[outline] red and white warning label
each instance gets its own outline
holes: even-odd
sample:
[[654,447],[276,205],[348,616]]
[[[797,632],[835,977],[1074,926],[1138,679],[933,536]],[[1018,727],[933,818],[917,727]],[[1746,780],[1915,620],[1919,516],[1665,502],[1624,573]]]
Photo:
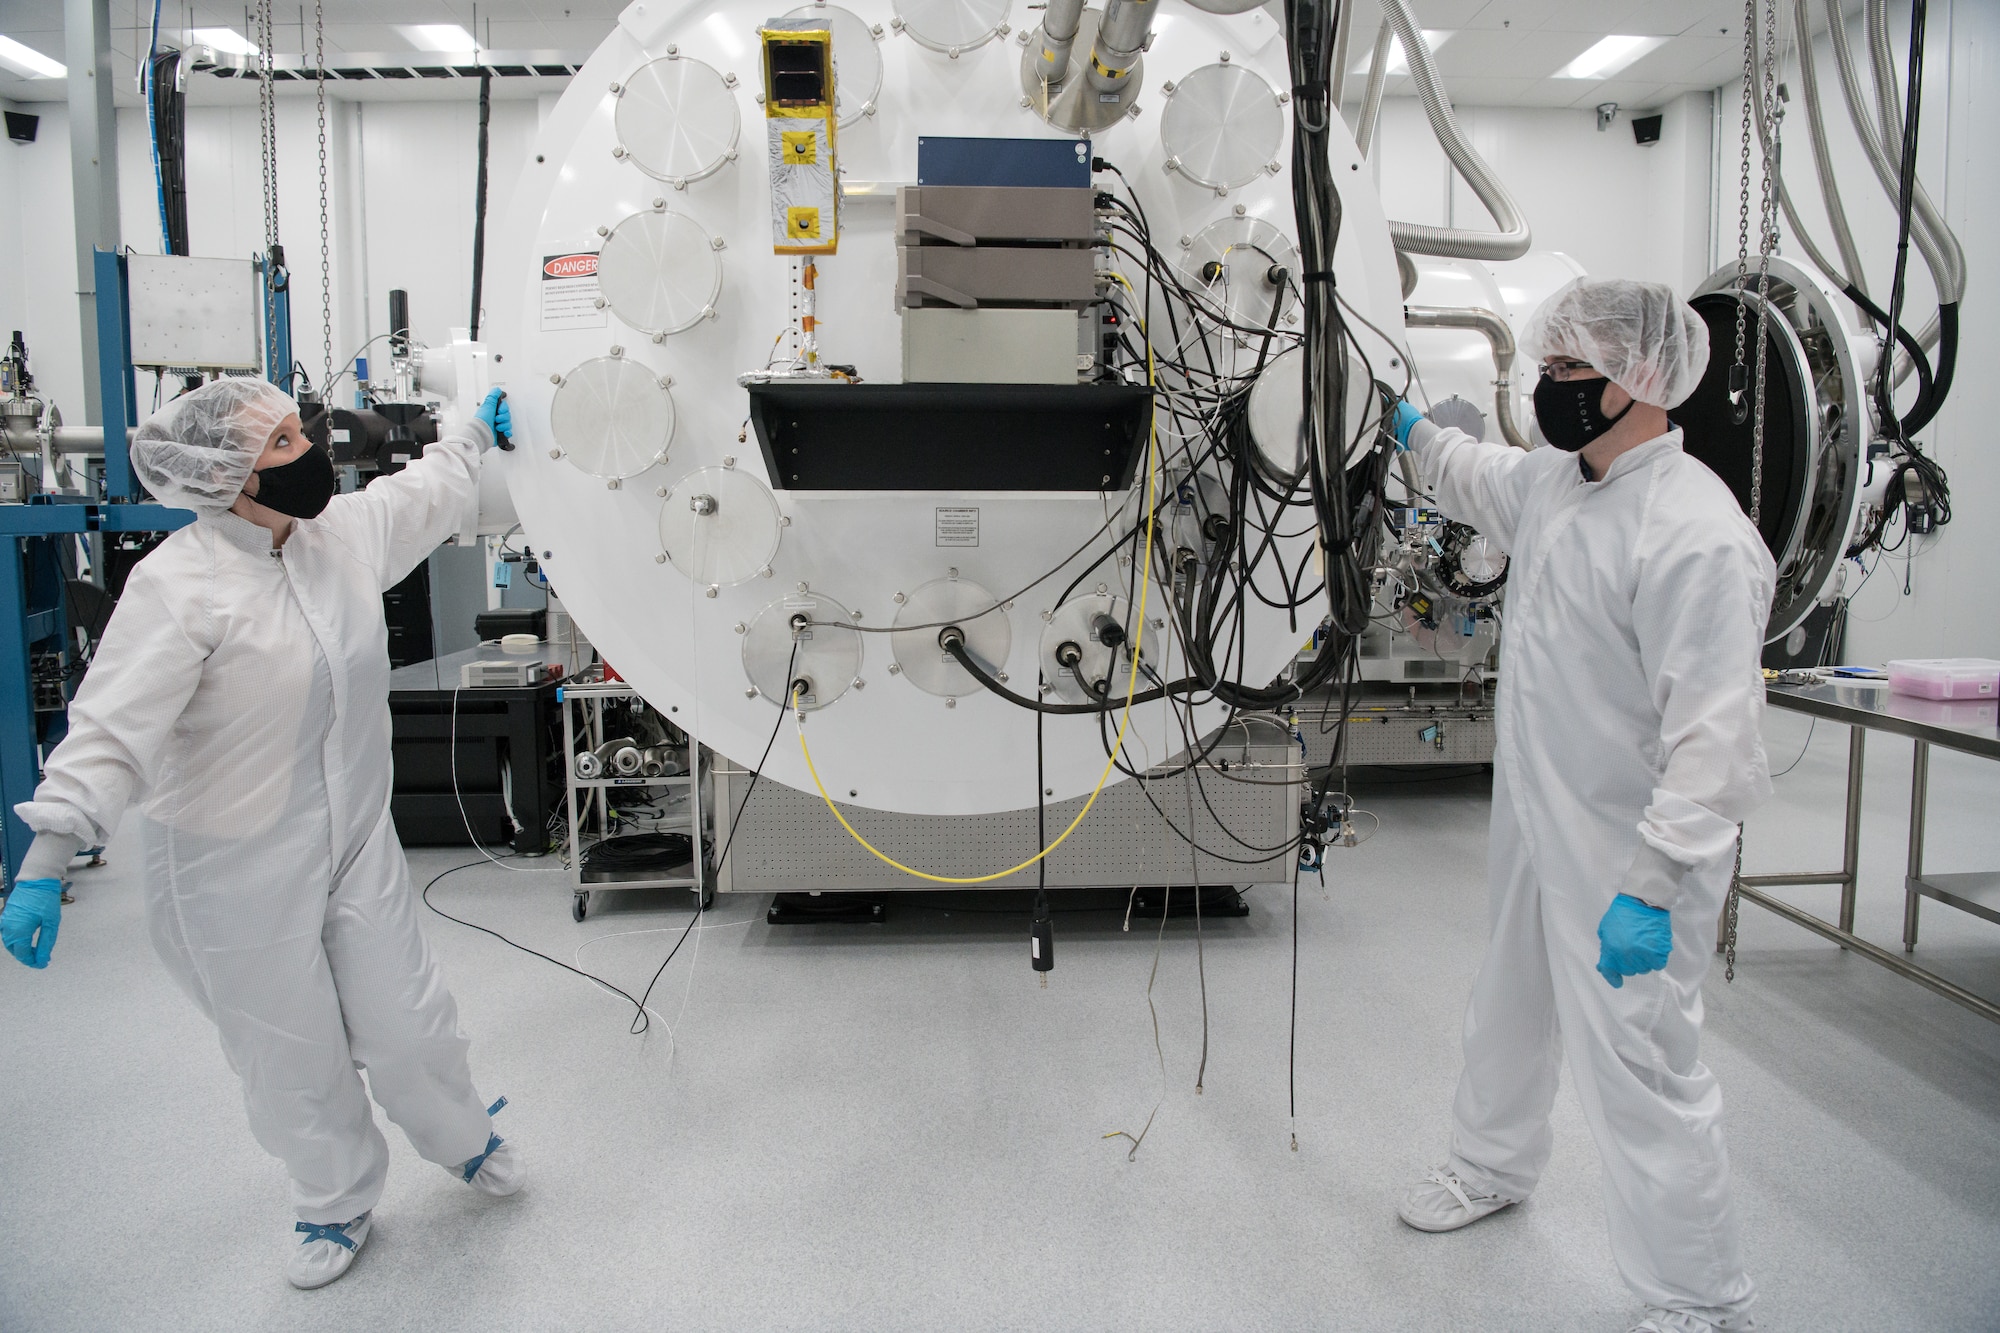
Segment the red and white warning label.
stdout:
[[598,257],[597,252],[573,252],[544,256],[541,272],[540,299],[540,328],[544,331],[606,327],[607,319],[597,277]]

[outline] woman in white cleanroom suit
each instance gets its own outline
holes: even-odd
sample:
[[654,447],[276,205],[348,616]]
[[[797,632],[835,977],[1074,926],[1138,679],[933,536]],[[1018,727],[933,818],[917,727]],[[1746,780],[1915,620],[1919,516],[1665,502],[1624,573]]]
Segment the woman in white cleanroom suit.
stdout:
[[515,1151],[492,1132],[488,1107],[473,1086],[455,1004],[417,920],[417,902],[390,815],[391,760],[384,594],[462,524],[475,500],[479,456],[508,425],[498,390],[465,429],[447,435],[401,472],[339,497],[330,458],[303,435],[296,402],[265,381],[230,378],[191,391],[140,426],[131,451],[134,468],[159,501],[199,515],[135,566],[33,799],[16,809],[36,835],[7,909],[7,946],[27,963],[46,966],[56,929],[61,874],[78,847],[107,840],[129,801],[142,802],[153,944],[175,979],[216,1024],[226,1058],[241,1080],[253,1135],[289,1169],[301,1236],[286,1265],[293,1285],[314,1288],[341,1276],[366,1238],[389,1156],[369,1103],[370,1092],[422,1156],[490,1195],[512,1194],[522,1179]]
[[1771,556],[1726,485],[1684,449],[1665,413],[1693,393],[1709,360],[1707,327],[1664,285],[1584,278],[1557,292],[1532,318],[1521,341],[1544,366],[1534,405],[1548,447],[1523,453],[1398,413],[1398,423],[1446,513],[1474,526],[1511,552],[1500,675],[1489,873],[1491,940],[1469,1004],[1449,1163],[1413,1186],[1400,1213],[1414,1228],[1448,1232],[1529,1196],[1548,1157],[1559,1066],[1566,1056],[1602,1161],[1613,1254],[1626,1281],[1648,1308],[1634,1333],[1704,1333],[1753,1327],[1715,1078],[1699,1057],[1703,983],[1732,870],[1738,823],[1771,791],[1760,734],[1763,694],[1759,663],[1775,578]]

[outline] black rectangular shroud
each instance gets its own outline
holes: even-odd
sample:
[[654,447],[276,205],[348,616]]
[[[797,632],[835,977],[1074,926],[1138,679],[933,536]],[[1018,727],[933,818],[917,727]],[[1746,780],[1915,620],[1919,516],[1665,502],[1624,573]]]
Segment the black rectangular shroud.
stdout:
[[930,384],[854,384],[822,383],[756,383],[749,387],[751,418],[774,486],[781,490],[850,491],[1096,491],[1126,489],[1131,483],[1151,425],[1151,390],[1141,385]]

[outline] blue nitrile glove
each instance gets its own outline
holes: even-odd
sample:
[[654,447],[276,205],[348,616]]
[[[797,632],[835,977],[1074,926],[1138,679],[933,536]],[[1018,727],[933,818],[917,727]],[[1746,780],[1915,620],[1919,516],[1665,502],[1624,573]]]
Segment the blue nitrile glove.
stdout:
[[505,402],[506,396],[504,389],[494,388],[489,390],[477,413],[477,419],[486,424],[493,433],[496,444],[504,450],[512,450],[511,436],[512,428],[511,413]]
[[1424,418],[1407,400],[1398,400],[1394,408],[1387,427],[1394,437],[1400,450],[1407,449],[1410,434],[1415,424]]
[[1668,911],[1621,893],[1611,903],[1599,923],[1600,959],[1595,967],[1611,987],[1621,988],[1625,977],[1656,971],[1666,966],[1672,945],[1671,917]]
[[62,884],[57,879],[36,879],[17,882],[0,912],[0,943],[23,964],[39,969],[47,966],[57,936],[61,913]]

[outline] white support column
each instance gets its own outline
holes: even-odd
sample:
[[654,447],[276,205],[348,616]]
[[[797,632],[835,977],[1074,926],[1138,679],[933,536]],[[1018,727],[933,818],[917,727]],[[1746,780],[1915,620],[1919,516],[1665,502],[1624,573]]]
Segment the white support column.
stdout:
[[86,423],[101,425],[94,248],[117,250],[120,240],[116,126],[113,104],[113,66],[110,39],[109,0],[64,0],[75,246]]

